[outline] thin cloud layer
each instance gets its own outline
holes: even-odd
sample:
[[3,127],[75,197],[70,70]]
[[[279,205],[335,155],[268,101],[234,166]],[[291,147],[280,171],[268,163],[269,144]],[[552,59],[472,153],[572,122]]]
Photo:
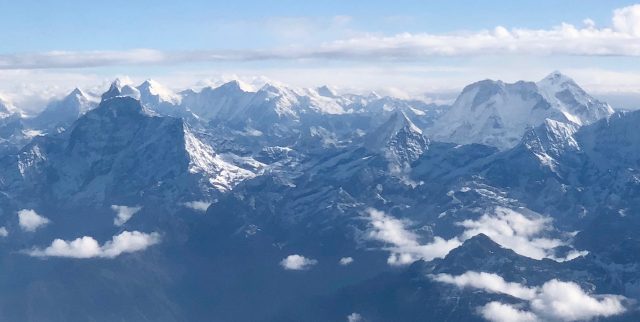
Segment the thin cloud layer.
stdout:
[[87,236],[81,237],[71,241],[67,241],[60,239],[56,239],[47,247],[43,249],[35,248],[24,252],[32,257],[61,257],[85,259],[90,258],[114,258],[124,253],[130,253],[144,250],[149,247],[160,242],[160,235],[156,232],[148,234],[137,231],[125,231],[117,235],[113,236],[111,240],[101,245],[93,237]]
[[368,209],[367,213],[370,226],[366,236],[369,240],[373,240],[385,243],[386,247],[382,248],[391,252],[387,261],[391,265],[406,265],[421,259],[428,261],[446,256],[450,251],[459,246],[466,240],[479,234],[484,234],[503,247],[511,249],[520,255],[536,259],[548,258],[558,261],[570,260],[588,253],[584,251],[571,251],[566,257],[559,257],[555,255],[555,248],[559,246],[569,246],[569,241],[541,236],[553,230],[550,219],[539,215],[526,216],[516,211],[502,207],[496,207],[494,213],[486,214],[475,220],[466,220],[456,224],[466,229],[461,235],[447,240],[437,236],[429,243],[422,244],[418,235],[407,228],[410,223],[393,217],[375,209]]
[[55,51],[39,53],[13,54],[0,55],[0,69],[78,68],[123,65],[160,65],[201,62],[288,60],[317,59],[340,60],[422,60],[428,57],[439,56],[512,55],[640,56],[640,4],[614,10],[610,27],[598,28],[592,20],[586,18],[583,26],[564,23],[548,29],[507,28],[503,26],[497,26],[491,30],[484,30],[473,32],[439,34],[423,33],[405,33],[389,36],[376,36],[372,35],[331,41],[313,46],[291,46],[278,48],[230,50],[166,51],[145,48],[116,51]]
[[280,264],[285,270],[306,270],[317,264],[318,262],[317,260],[308,258],[297,254],[293,254],[288,256],[281,261]]
[[122,226],[123,225],[128,221],[138,212],[143,208],[141,207],[133,207],[116,205],[112,205],[111,208],[115,213],[116,211],[116,216],[114,219],[114,225],[118,226]]
[[479,308],[479,313],[486,319],[491,321],[584,321],[599,317],[608,317],[626,312],[623,302],[627,298],[617,295],[594,295],[586,293],[574,282],[565,282],[553,279],[538,287],[530,287],[517,283],[507,282],[500,276],[496,274],[469,271],[456,277],[448,274],[440,274],[431,276],[433,280],[440,282],[454,285],[460,288],[469,288],[478,289],[491,293],[508,295],[521,300],[528,306],[528,310],[519,308],[511,304],[496,302],[491,302]]
[[22,230],[28,232],[33,232],[42,227],[50,223],[49,219],[39,215],[35,210],[31,209],[23,209],[18,212],[19,225]]

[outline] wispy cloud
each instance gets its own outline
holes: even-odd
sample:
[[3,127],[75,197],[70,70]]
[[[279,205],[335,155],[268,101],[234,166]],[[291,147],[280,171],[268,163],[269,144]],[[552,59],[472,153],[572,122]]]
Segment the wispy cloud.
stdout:
[[461,245],[466,240],[479,234],[484,234],[503,247],[511,249],[520,255],[536,259],[548,258],[558,261],[570,260],[587,254],[587,252],[572,251],[564,257],[556,256],[555,248],[559,246],[569,246],[569,241],[564,239],[543,237],[554,230],[550,219],[537,214],[525,215],[514,210],[502,207],[496,207],[492,213],[488,213],[475,220],[468,219],[456,224],[465,229],[461,234],[448,240],[437,236],[431,242],[425,243],[420,242],[420,236],[410,229],[411,222],[399,219],[375,209],[370,209],[366,211],[370,226],[366,236],[369,239],[385,243],[384,249],[390,252],[388,263],[392,265],[406,265],[421,259],[429,261],[436,258],[442,258],[455,248]]
[[160,235],[156,232],[148,234],[137,231],[125,231],[117,235],[113,236],[111,240],[101,245],[93,237],[87,236],[82,237],[69,241],[60,239],[56,239],[47,247],[43,249],[37,248],[25,251],[26,254],[35,257],[57,257],[80,258],[84,259],[89,258],[114,258],[124,253],[130,253],[144,250],[149,247],[160,242]]
[[381,211],[374,209],[368,209],[367,214],[370,221],[370,229],[367,235],[368,239],[379,241],[387,245],[383,248],[391,252],[387,261],[391,265],[406,265],[421,259],[429,261],[435,258],[441,258],[445,256],[453,249],[461,245],[461,241],[457,238],[446,240],[440,237],[435,237],[433,241],[422,245],[419,240],[419,236],[407,228],[408,222],[396,218]]

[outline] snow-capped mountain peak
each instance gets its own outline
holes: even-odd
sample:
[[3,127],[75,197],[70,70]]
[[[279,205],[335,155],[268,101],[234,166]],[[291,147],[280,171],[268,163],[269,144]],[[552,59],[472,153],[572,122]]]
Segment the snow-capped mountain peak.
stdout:
[[255,89],[251,85],[240,80],[235,79],[230,81],[229,81],[219,86],[219,88],[232,88],[235,90],[239,90],[245,92],[255,92]]
[[327,85],[323,85],[323,86],[317,88],[316,90],[319,95],[325,97],[334,98],[338,97],[338,94],[332,89],[328,86]]
[[422,130],[415,125],[407,116],[403,111],[397,110],[390,116],[388,120],[365,138],[365,146],[374,151],[382,151],[390,160],[402,162],[413,162],[425,151],[430,141],[423,135]]
[[128,81],[118,78],[110,85],[108,90],[102,95],[102,101],[118,96],[128,96],[136,99],[140,99],[140,91],[136,88],[130,85]]
[[552,73],[540,81],[536,83],[541,93],[552,106],[562,112],[568,120],[579,125],[589,124],[610,115],[614,112],[610,105],[594,98],[587,93],[571,78],[556,71]]
[[516,146],[527,129],[536,127],[542,124],[548,119],[580,125],[588,124],[610,115],[614,112],[609,105],[590,96],[570,78],[558,72],[554,72],[537,83],[521,81],[514,83],[505,83],[500,81],[484,80],[465,87],[450,109],[444,114],[430,131],[434,139],[462,144],[479,143],[497,147],[503,150]]
[[140,99],[143,101],[150,101],[165,102],[173,104],[180,104],[180,96],[176,94],[172,91],[163,85],[152,79],[148,79],[141,84],[136,88],[140,93]]

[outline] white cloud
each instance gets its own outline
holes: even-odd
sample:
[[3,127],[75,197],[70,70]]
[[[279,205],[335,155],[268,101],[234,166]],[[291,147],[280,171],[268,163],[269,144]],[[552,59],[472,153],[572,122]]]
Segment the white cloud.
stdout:
[[359,322],[363,321],[363,319],[361,315],[359,313],[353,312],[347,316],[347,322]]
[[371,228],[368,233],[367,238],[391,245],[384,248],[391,252],[387,262],[391,265],[405,265],[414,262],[419,259],[430,260],[443,257],[451,250],[459,246],[462,243],[456,238],[450,240],[446,240],[440,237],[435,237],[431,243],[421,245],[419,241],[419,236],[410,231],[406,228],[407,222],[397,219],[378,210],[370,208],[367,212]]
[[201,212],[206,212],[206,211],[211,204],[211,202],[203,201],[189,201],[191,202],[186,202],[185,201],[184,206],[193,210]]
[[537,215],[526,216],[509,208],[497,207],[494,214],[486,214],[482,216],[477,220],[466,220],[458,224],[466,229],[462,238],[465,240],[481,233],[485,234],[494,241],[502,246],[513,250],[517,253],[521,255],[536,259],[549,258],[554,257],[553,252],[553,248],[567,244],[559,239],[554,239],[539,237],[543,233],[552,229],[550,218]]
[[538,296],[530,302],[532,310],[540,316],[552,318],[556,318],[566,321],[582,321],[591,319],[598,316],[607,317],[623,313],[625,309],[622,303],[623,296],[609,295],[593,296],[586,293],[577,284],[569,282],[562,282],[555,279],[545,283],[539,290]]
[[493,301],[478,309],[483,318],[489,321],[496,322],[535,322],[539,321],[538,317],[534,314],[530,312],[526,311],[520,310],[511,305]]
[[32,209],[23,209],[18,212],[19,225],[23,231],[32,232],[50,223],[50,220],[38,214]]
[[613,23],[614,29],[622,33],[629,34],[640,38],[640,4],[636,4],[634,5],[614,10]]
[[1,227],[0,228],[0,237],[6,237],[10,234],[9,233],[5,226]]
[[48,248],[42,249],[35,248],[24,252],[31,256],[38,257],[58,257],[81,258],[114,258],[124,253],[130,253],[140,251],[160,242],[160,235],[156,232],[149,234],[136,231],[125,231],[117,235],[113,236],[112,240],[108,241],[101,246],[93,237],[87,236],[81,237],[71,241],[67,241],[60,239],[55,239]]
[[438,274],[431,277],[436,281],[455,285],[460,288],[473,288],[492,293],[503,294],[522,300],[527,304],[530,311],[520,310],[510,305],[497,302],[492,302],[480,308],[479,311],[482,316],[491,321],[584,321],[599,317],[607,317],[620,314],[626,310],[623,304],[625,297],[617,295],[592,295],[585,292],[574,282],[563,282],[556,279],[551,280],[538,287],[529,287],[518,283],[506,282],[501,276],[494,274],[469,271],[456,277],[448,274]]
[[469,287],[481,289],[491,293],[498,293],[507,294],[517,298],[529,300],[535,298],[536,290],[523,286],[518,283],[513,283],[507,282],[499,275],[482,272],[476,272],[470,271],[458,276],[454,276],[447,274],[441,274],[433,276],[434,280],[444,283],[452,284],[462,288]]
[[351,257],[344,257],[339,260],[339,264],[343,266],[347,266],[353,263],[354,261],[355,260]]
[[554,247],[569,245],[567,241],[553,238],[540,237],[553,230],[551,219],[535,214],[526,216],[516,211],[502,207],[495,207],[495,213],[485,214],[476,220],[466,220],[456,224],[466,229],[461,235],[447,240],[437,236],[429,243],[421,244],[418,235],[407,228],[409,222],[393,217],[375,209],[368,209],[367,212],[370,223],[370,228],[366,236],[369,240],[374,240],[389,244],[383,248],[391,252],[387,261],[391,265],[406,265],[421,259],[429,261],[435,258],[443,258],[453,249],[458,247],[466,240],[479,234],[484,234],[503,247],[511,249],[521,255],[536,259],[548,258],[558,261],[563,261],[586,255],[587,251],[570,251],[566,257],[559,257],[554,254]]
[[114,219],[114,225],[118,226],[122,226],[123,225],[128,221],[138,212],[143,208],[141,207],[134,207],[115,205],[111,205],[111,209],[116,212],[116,216]]
[[314,259],[310,259],[300,255],[294,254],[288,256],[279,263],[286,270],[305,270],[318,263],[318,261]]
[[[442,34],[422,33],[404,33],[388,36],[380,36],[369,33],[358,33],[359,36],[311,45],[258,49],[228,50],[167,51],[144,48],[116,51],[57,51],[22,54],[6,54],[0,56],[0,69],[77,68],[122,65],[160,65],[201,62],[284,60],[317,59],[340,60],[368,59],[373,60],[420,60],[434,56],[503,55],[640,56],[640,4],[614,10],[612,18],[612,27],[598,28],[588,19],[583,27],[565,23],[546,29],[507,28],[503,26],[497,26],[491,30]],[[265,27],[287,38],[304,40],[308,34],[315,32],[314,23],[305,18],[297,17],[281,17],[268,20]],[[332,24],[339,28],[349,22],[350,18],[345,16],[337,16],[332,19]]]

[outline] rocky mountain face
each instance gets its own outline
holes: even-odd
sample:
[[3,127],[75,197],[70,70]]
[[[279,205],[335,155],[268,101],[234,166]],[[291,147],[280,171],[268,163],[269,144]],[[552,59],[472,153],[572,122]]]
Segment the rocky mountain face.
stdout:
[[[152,80],[135,87],[116,80],[98,101],[79,89],[48,107],[39,117],[27,118],[6,107],[0,110],[0,137],[11,148],[0,154],[0,248],[4,254],[0,273],[0,319],[30,321],[189,321],[225,320],[242,321],[495,321],[501,318],[529,321],[636,321],[639,316],[640,278],[637,269],[640,259],[638,179],[640,112],[614,113],[610,106],[591,97],[571,79],[556,72],[539,82],[482,81],[466,87],[451,107],[379,96],[338,94],[329,87],[301,90],[270,84],[256,90],[236,81],[218,87],[175,93]],[[69,311],[69,302],[82,309]]]
[[139,101],[126,96],[118,96],[104,100],[97,108],[85,114],[72,125],[68,131],[53,137],[45,136],[33,141],[22,149],[18,154],[5,158],[2,174],[3,190],[19,199],[40,198],[48,197],[57,202],[85,202],[91,204],[106,204],[126,201],[139,202],[148,198],[157,202],[166,197],[177,204],[190,198],[209,198],[214,191],[225,191],[233,187],[237,182],[253,176],[251,172],[235,166],[223,160],[207,145],[200,141],[181,119],[170,117],[152,115],[142,107]]

